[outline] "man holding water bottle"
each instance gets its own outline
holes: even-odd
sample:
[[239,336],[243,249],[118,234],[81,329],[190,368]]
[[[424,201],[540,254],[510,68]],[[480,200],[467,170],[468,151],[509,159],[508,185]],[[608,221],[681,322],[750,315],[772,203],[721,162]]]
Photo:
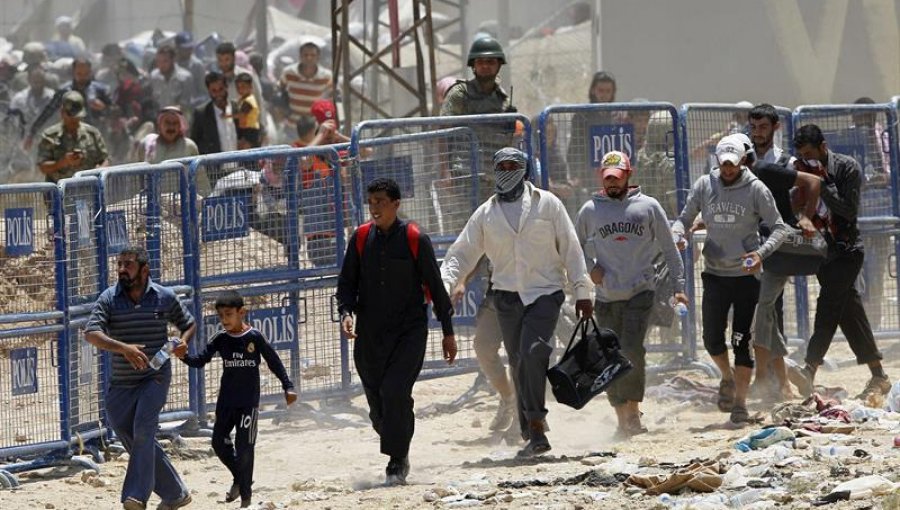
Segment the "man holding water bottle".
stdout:
[[141,246],[128,246],[119,253],[117,261],[118,283],[105,290],[98,299],[85,329],[85,340],[99,349],[112,352],[110,383],[105,402],[110,424],[130,455],[121,495],[124,510],[145,510],[151,492],[155,492],[162,500],[157,509],[173,510],[191,503],[190,493],[155,437],[160,413],[166,401],[171,378],[171,363],[166,359],[157,370],[149,363],[157,352],[168,347],[167,327],[173,323],[181,333],[175,353],[183,352],[196,329],[194,319],[172,290],[150,280],[149,253]]
[[662,207],[655,198],[642,194],[640,188],[627,184],[633,171],[628,156],[621,152],[613,151],[604,155],[598,174],[602,187],[580,210],[575,221],[575,227],[596,291],[595,308],[598,326],[611,328],[618,336],[623,353],[633,364],[633,370],[613,382],[607,391],[607,398],[616,411],[618,423],[615,438],[624,439],[648,431],[641,423],[639,404],[644,398],[646,350],[643,345],[649,323],[649,316],[655,300],[655,277],[654,262],[662,252],[671,273],[675,291],[672,303],[683,308],[689,303],[684,291],[684,269],[683,262],[670,233],[668,220]]
[[[754,364],[751,348],[751,326],[760,291],[759,273],[763,261],[783,243],[787,231],[770,190],[746,167],[747,149],[742,139],[730,134],[720,140],[716,148],[717,168],[699,178],[693,185],[684,208],[672,227],[673,234],[683,237],[686,225],[691,225],[698,214],[702,213],[707,233],[702,253],[706,264],[703,272],[702,321],[704,346],[722,374],[719,388],[718,405],[721,412],[730,412],[731,423],[743,423],[749,420],[746,399]],[[729,311],[733,307],[731,344],[734,352],[734,370],[729,360],[725,335]],[[758,231],[760,220],[772,233],[761,245]],[[683,250],[686,245],[682,240],[677,246]]]

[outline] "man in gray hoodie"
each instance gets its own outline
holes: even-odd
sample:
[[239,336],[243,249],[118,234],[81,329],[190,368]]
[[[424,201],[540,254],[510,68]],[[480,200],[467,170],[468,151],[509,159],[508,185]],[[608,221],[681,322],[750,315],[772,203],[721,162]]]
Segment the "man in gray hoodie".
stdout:
[[684,289],[684,269],[681,257],[672,239],[666,214],[657,199],[641,193],[640,186],[628,187],[632,169],[628,156],[616,150],[604,155],[599,173],[603,188],[584,204],[576,217],[575,226],[596,291],[595,309],[598,325],[612,329],[618,336],[623,353],[635,367],[624,376],[614,381],[607,390],[607,398],[616,411],[618,423],[616,438],[624,439],[647,431],[641,423],[639,404],[643,400],[645,385],[645,354],[644,343],[655,293],[655,260],[662,253],[670,270],[675,288],[674,298],[678,303],[689,304]]
[[[719,389],[718,408],[724,412],[730,412],[730,420],[735,423],[745,422],[749,417],[746,406],[746,398],[754,364],[751,352],[751,326],[759,294],[760,284],[756,274],[760,271],[763,260],[780,246],[786,234],[786,228],[769,189],[745,167],[746,149],[742,141],[730,135],[720,140],[716,148],[716,156],[719,166],[697,180],[692,187],[685,206],[672,228],[673,234],[680,237],[685,234],[685,225],[691,225],[698,213],[702,213],[707,232],[702,252],[704,257],[702,312],[703,339],[705,348],[722,373]],[[731,342],[735,359],[733,371],[728,356],[725,336],[729,310],[733,307]],[[758,229],[761,220],[772,232],[761,246]],[[684,249],[685,241],[678,241],[679,248]]]

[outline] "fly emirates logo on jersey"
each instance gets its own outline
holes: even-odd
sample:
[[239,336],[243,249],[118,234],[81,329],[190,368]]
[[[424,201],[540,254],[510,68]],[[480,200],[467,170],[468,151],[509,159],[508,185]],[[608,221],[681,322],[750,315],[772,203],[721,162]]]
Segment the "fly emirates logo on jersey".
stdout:
[[[232,360],[223,360],[224,366],[226,368],[256,368],[258,362],[254,359],[244,359],[244,353],[240,352],[232,352]],[[248,350],[252,352],[253,343],[248,344]]]
[[712,223],[716,224],[717,227],[728,229],[732,229],[737,227],[738,219],[746,214],[746,207],[742,205],[724,201],[709,204],[708,209],[708,214],[704,213],[704,217],[711,218]]

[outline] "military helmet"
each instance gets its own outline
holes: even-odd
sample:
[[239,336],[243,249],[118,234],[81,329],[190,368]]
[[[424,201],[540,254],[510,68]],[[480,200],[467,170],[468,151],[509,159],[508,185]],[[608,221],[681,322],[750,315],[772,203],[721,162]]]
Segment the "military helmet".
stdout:
[[467,59],[467,66],[472,67],[476,58],[498,58],[501,64],[506,64],[505,54],[501,45],[497,40],[488,36],[477,38],[473,43],[470,48]]

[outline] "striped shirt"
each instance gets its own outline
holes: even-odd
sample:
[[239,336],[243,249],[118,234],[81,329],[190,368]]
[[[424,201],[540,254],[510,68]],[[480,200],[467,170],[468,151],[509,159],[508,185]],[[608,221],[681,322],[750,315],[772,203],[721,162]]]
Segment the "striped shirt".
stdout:
[[[151,359],[167,340],[167,325],[172,322],[181,332],[186,331],[194,322],[192,315],[179,301],[172,290],[148,280],[147,287],[139,303],[132,302],[124,288],[117,284],[106,289],[98,298],[84,332],[100,331],[117,341],[128,344],[144,344],[142,351]],[[114,352],[112,356],[112,369],[110,384],[117,386],[137,386],[157,372],[152,369],[135,370],[123,355]],[[171,371],[171,364],[167,362],[160,370]]]
[[327,96],[332,86],[332,72],[319,65],[313,78],[308,78],[299,73],[299,66],[293,66],[284,69],[280,81],[288,96],[292,121],[296,122],[300,116],[307,116],[311,115],[310,109],[313,101]]

